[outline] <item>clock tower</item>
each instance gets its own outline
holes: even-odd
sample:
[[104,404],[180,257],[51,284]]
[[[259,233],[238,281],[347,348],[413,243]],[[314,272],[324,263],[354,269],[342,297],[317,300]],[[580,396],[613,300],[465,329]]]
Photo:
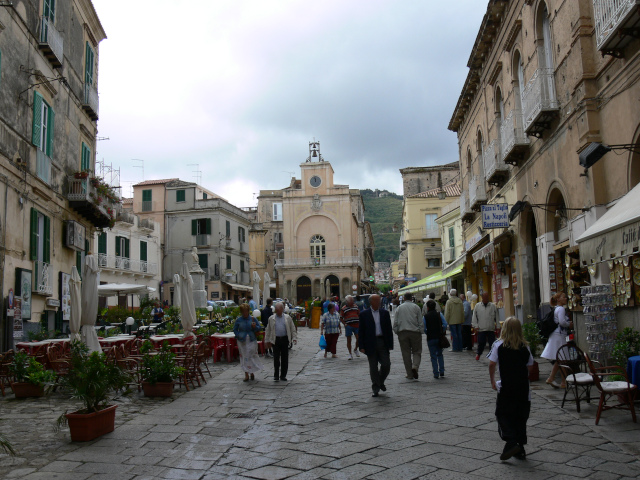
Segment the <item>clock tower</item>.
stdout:
[[327,194],[329,189],[333,188],[333,177],[334,171],[330,163],[324,160],[320,152],[320,142],[315,140],[309,142],[309,156],[304,163],[300,165],[301,169],[301,189],[308,195],[320,195]]

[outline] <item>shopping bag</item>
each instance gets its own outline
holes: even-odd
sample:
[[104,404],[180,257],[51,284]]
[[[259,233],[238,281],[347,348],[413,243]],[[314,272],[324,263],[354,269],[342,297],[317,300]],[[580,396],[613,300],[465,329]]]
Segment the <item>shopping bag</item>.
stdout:
[[327,343],[324,335],[321,335],[320,339],[319,344],[320,349],[322,350],[326,349],[327,345]]

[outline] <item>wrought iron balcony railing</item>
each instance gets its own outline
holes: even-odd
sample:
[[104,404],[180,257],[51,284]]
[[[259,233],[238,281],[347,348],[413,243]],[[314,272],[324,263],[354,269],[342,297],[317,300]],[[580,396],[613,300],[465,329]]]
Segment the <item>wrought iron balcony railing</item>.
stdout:
[[529,147],[530,141],[524,131],[523,120],[523,116],[521,110],[517,109],[513,109],[507,116],[502,123],[501,128],[501,149],[502,159],[505,164],[517,165],[522,158]]
[[63,63],[64,43],[62,35],[58,32],[54,25],[54,23],[49,17],[42,16],[39,25],[39,47],[53,66],[57,68],[61,67]]
[[527,134],[537,136],[543,131],[549,127],[550,120],[554,117],[559,109],[559,104],[556,97],[555,81],[553,69],[539,68],[535,72],[524,89],[522,97],[524,120],[524,129]]

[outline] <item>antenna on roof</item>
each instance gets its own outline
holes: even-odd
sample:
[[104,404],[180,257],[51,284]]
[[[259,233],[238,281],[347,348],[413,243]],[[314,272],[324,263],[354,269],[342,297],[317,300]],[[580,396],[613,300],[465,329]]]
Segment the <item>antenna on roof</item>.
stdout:
[[193,176],[195,179],[197,184],[200,185],[201,183],[202,171],[200,171],[198,162],[194,164],[187,164],[187,166],[194,166],[197,168],[191,173],[195,174]]
[[140,165],[134,165],[131,167],[136,168],[141,168],[142,170],[142,181],[144,181],[144,160],[142,159],[132,159],[132,161],[136,162],[140,162]]

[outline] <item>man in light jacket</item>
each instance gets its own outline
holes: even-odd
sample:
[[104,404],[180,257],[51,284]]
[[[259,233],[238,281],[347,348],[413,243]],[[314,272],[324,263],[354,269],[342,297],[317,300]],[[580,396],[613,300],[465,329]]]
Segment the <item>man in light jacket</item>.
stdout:
[[457,289],[451,289],[450,294],[445,306],[445,312],[444,314],[446,322],[448,323],[452,338],[452,352],[462,352],[462,325],[464,322],[464,309],[462,301],[457,295]]
[[286,377],[288,370],[288,347],[290,343],[294,344],[297,343],[297,332],[294,323],[290,316],[284,313],[284,307],[283,303],[279,302],[275,304],[275,314],[270,317],[265,332],[264,340],[266,349],[273,347],[274,367],[274,381],[287,381]]
[[485,291],[482,295],[482,302],[477,303],[473,311],[472,322],[472,326],[478,330],[478,348],[476,358],[476,362],[480,359],[486,344],[491,348],[495,339],[495,331],[497,327],[498,316],[498,312],[496,307],[493,303],[489,301],[489,293]]
[[420,307],[413,302],[413,297],[411,293],[404,294],[404,303],[398,307],[395,317],[393,327],[393,331],[397,334],[407,375],[406,379],[418,379],[418,371],[421,361],[422,344],[421,339],[423,328],[422,316]]

